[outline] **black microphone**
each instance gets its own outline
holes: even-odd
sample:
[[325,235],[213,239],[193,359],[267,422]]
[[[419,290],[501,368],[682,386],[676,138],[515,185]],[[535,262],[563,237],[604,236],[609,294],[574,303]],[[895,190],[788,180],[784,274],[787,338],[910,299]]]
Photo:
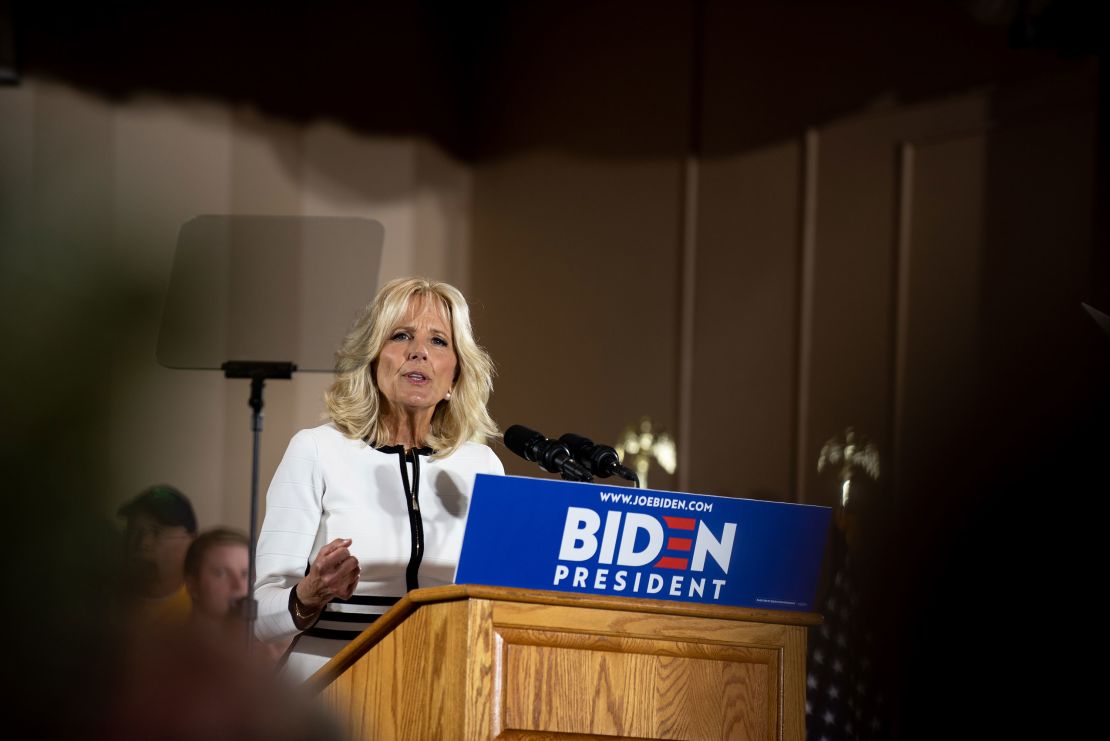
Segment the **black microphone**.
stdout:
[[559,442],[548,439],[540,433],[521,425],[513,425],[507,429],[504,435],[505,445],[513,452],[526,460],[538,463],[541,469],[553,473],[561,474],[563,478],[572,481],[592,481],[590,471],[573,458],[566,446]]
[[571,433],[566,433],[558,439],[565,445],[574,459],[587,468],[593,475],[603,478],[615,474],[638,485],[638,477],[635,472],[621,464],[616,450],[612,447],[600,444],[596,444],[588,438]]

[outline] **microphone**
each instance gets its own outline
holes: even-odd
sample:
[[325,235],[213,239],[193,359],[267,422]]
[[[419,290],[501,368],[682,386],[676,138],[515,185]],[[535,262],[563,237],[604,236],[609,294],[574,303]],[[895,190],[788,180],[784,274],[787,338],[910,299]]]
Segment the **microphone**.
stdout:
[[616,450],[609,446],[595,443],[588,438],[571,433],[566,433],[558,439],[565,445],[574,459],[583,465],[595,476],[602,478],[615,474],[624,479],[635,482],[639,486],[638,477],[635,472],[621,464]]
[[563,478],[572,481],[593,481],[589,470],[573,458],[566,446],[559,442],[548,439],[540,433],[521,425],[513,425],[507,429],[504,435],[505,445],[513,452],[526,460],[538,463],[541,469],[553,473],[561,474]]

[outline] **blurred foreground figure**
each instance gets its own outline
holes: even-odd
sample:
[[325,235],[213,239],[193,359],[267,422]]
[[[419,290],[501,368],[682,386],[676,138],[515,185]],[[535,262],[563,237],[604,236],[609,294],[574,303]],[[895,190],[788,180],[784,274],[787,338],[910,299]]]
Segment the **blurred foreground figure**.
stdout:
[[[119,679],[106,720],[103,737],[110,739],[158,739],[166,741],[249,739],[284,741],[340,739],[336,726],[300,689],[284,682],[274,671],[272,657],[262,649],[247,652],[243,640],[225,640],[221,635],[191,629],[196,624],[192,620],[187,630],[166,627],[133,633],[121,657]],[[237,631],[234,637],[244,639],[244,630]],[[194,611],[194,621],[201,615]]]
[[195,515],[189,499],[172,485],[151,486],[119,509],[119,514],[126,518],[125,543],[125,590],[134,616],[148,622],[184,622],[190,611],[190,601],[185,586],[184,569],[186,552],[196,536],[197,528]]
[[192,541],[184,558],[184,583],[193,607],[186,622],[147,622],[130,633],[123,653],[119,687],[106,730],[108,738],[139,739],[336,739],[332,724],[316,712],[308,699],[274,674],[274,663],[281,651],[270,645],[257,643],[247,650],[247,631],[238,606],[248,589],[249,541],[243,533],[219,527],[202,533]]

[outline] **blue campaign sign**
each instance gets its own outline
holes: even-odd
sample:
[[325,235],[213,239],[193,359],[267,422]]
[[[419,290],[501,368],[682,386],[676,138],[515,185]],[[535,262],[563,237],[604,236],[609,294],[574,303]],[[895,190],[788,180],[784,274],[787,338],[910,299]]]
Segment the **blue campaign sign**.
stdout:
[[831,510],[823,507],[519,477],[479,475],[476,480],[455,581],[460,584],[476,584],[788,610],[812,610]]

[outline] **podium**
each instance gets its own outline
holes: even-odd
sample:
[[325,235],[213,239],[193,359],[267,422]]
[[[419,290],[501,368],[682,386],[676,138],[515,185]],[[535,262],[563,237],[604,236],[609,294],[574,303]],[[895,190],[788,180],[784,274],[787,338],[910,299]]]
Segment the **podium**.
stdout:
[[805,735],[805,662],[806,628],[822,622],[818,614],[473,585],[453,585],[413,590],[312,677],[308,682],[351,739],[531,739],[746,739],[802,741]]

